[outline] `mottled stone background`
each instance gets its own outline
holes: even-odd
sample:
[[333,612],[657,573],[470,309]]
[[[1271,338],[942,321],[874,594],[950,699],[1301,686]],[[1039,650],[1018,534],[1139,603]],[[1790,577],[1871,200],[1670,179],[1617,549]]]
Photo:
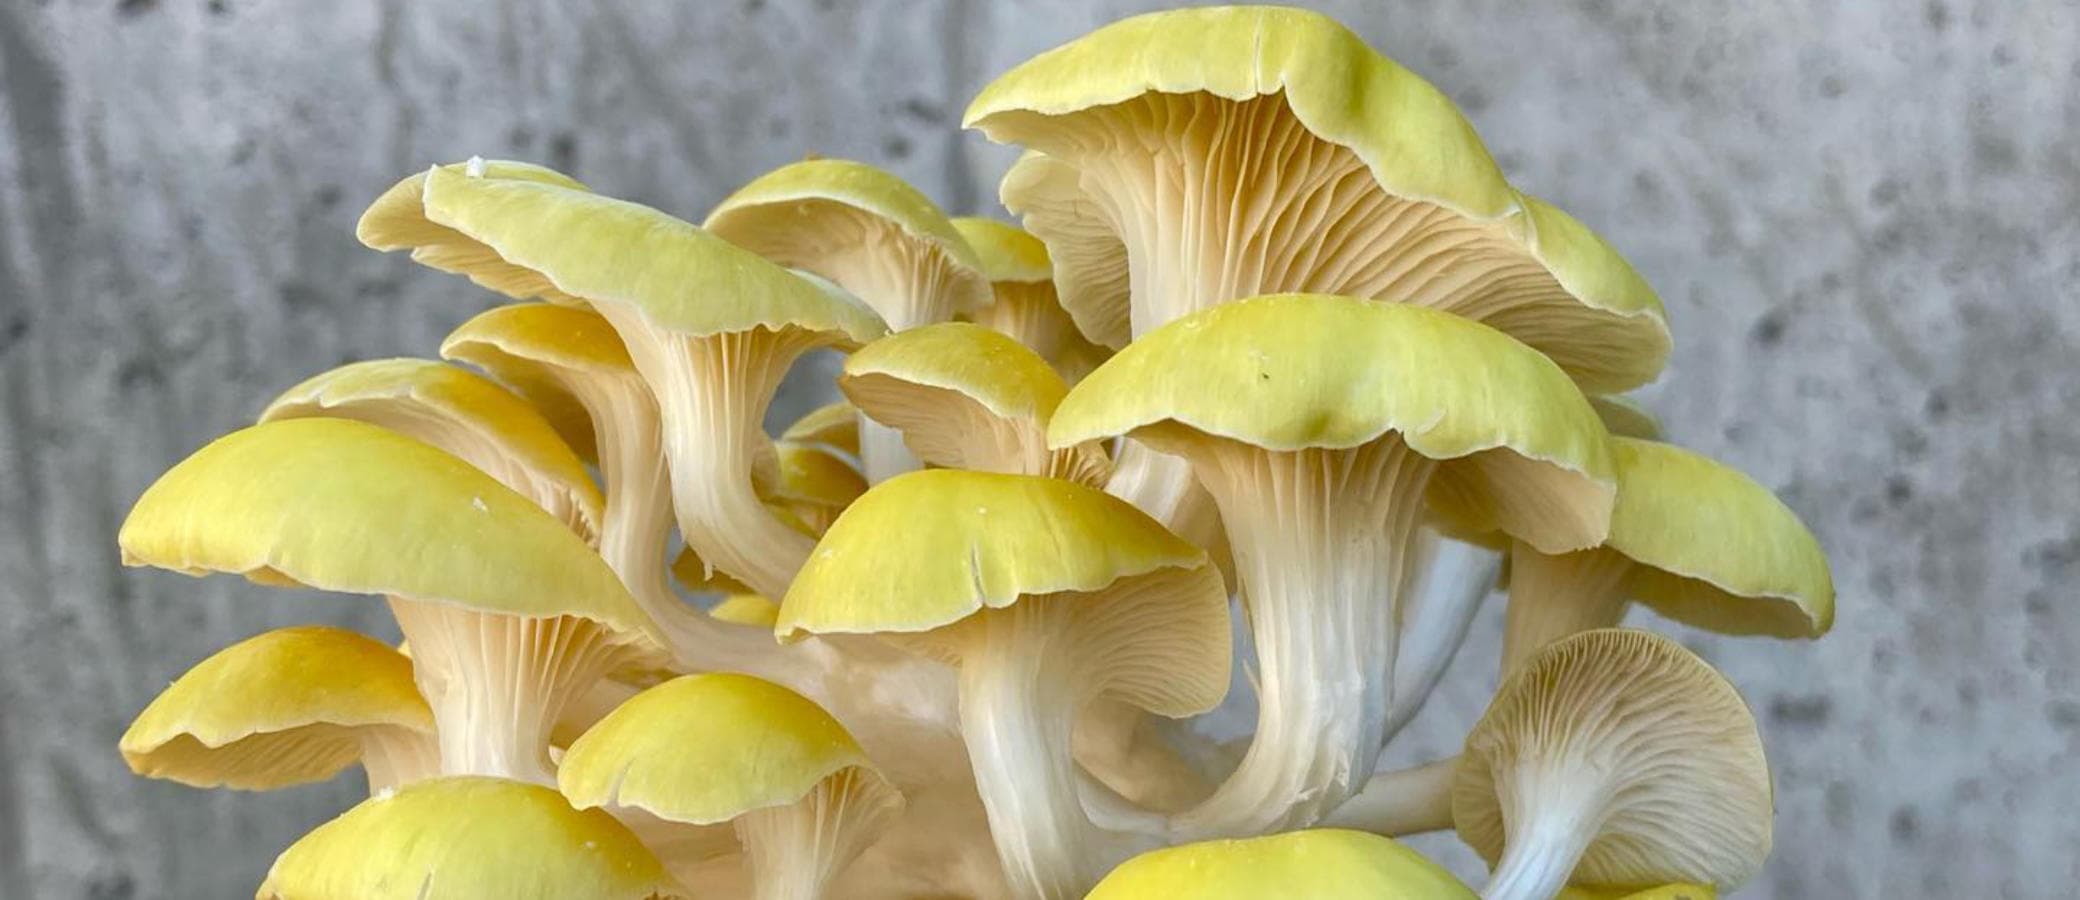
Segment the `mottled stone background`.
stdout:
[[[1663,293],[1679,344],[1668,374],[1644,395],[1681,440],[1748,469],[1805,515],[1832,554],[1841,591],[1839,628],[1812,646],[1688,637],[1746,690],[1767,734],[1779,789],[1778,853],[1746,897],[2069,897],[2080,882],[2080,596],[2080,221],[2080,6],[2058,0],[1696,3],[1395,0],[1326,4],[1378,46],[1434,80],[1466,109],[1511,175],[1607,234]],[[1144,4],[911,2],[489,3],[0,0],[0,896],[99,900],[244,896],[279,847],[353,798],[349,782],[265,795],[207,793],[130,778],[113,749],[122,727],[161,685],[218,645],[265,628],[313,619],[384,629],[376,604],[118,568],[112,535],[129,504],[158,472],[308,373],[355,358],[432,352],[440,335],[488,300],[466,284],[360,248],[350,232],[362,204],[407,171],[473,154],[534,159],[692,219],[747,178],[810,151],[879,161],[960,212],[994,209],[994,181],[1012,154],[955,128],[971,92],[1016,61]],[[1443,695],[1393,756],[1410,761],[1449,751],[1492,689],[1493,607]],[[1471,872],[1472,857],[1440,839],[1422,844]]]

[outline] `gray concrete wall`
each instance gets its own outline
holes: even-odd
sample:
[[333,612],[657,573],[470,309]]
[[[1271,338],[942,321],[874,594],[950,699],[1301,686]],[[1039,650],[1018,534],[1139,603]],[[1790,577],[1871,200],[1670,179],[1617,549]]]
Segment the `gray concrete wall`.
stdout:
[[[1679,346],[1665,378],[1644,394],[1681,440],[1750,470],[1805,515],[1833,555],[1841,592],[1839,628],[1818,645],[1691,639],[1746,690],[1766,730],[1779,789],[1778,852],[1749,897],[2065,897],[2080,880],[2080,596],[2080,221],[2080,6],[2059,0],[1734,4],[1400,0],[1325,5],[1462,103],[1514,179],[1576,212],[1628,253],[1666,298]],[[473,154],[537,159],[602,188],[696,218],[735,184],[809,151],[879,161],[959,211],[989,210],[1008,152],[954,129],[966,98],[997,71],[1143,3],[779,2],[260,3],[253,0],[0,1],[0,896],[102,900],[222,897],[249,891],[277,849],[352,798],[349,783],[263,795],[199,792],[129,777],[113,750],[127,719],[183,667],[237,636],[308,619],[383,628],[374,604],[117,568],[112,535],[129,504],[157,473],[307,373],[354,358],[431,352],[439,336],[487,300],[467,285],[361,249],[350,232],[361,205],[407,171]],[[1493,609],[1451,684],[1395,758],[1446,753],[1492,689]],[[1468,870],[1469,855],[1432,840],[1423,845]]]

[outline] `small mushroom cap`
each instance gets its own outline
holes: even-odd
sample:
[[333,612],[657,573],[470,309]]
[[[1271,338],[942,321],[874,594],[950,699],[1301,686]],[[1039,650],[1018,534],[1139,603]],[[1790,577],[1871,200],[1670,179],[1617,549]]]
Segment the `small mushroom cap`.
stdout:
[[881,780],[857,743],[833,717],[809,700],[781,686],[739,673],[685,675],[651,688],[626,701],[574,741],[564,755],[558,775],[561,790],[579,807],[634,807],[673,822],[702,825],[725,822],[749,811],[795,803],[826,779],[853,768]]
[[1544,647],[1508,678],[1467,738],[1452,793],[1453,818],[1460,836],[1492,864],[1502,855],[1510,828],[1501,794],[1522,798],[1592,792],[1604,797],[1600,828],[1574,871],[1572,880],[1587,886],[1711,883],[1727,889],[1745,882],[1763,865],[1772,843],[1773,792],[1761,740],[1751,712],[1734,687],[1708,664],[1670,638],[1634,629],[1598,629],[1577,634]]
[[273,630],[229,646],[192,667],[149,704],[125,733],[119,747],[132,772],[194,786],[265,790],[328,779],[358,760],[363,749],[355,731],[368,727],[387,727],[431,735],[434,727],[431,711],[417,690],[408,658],[385,644],[353,632],[330,627],[304,626]]
[[[1119,630],[1106,638],[1122,664],[1096,676],[1122,697],[1158,714],[1183,717],[1218,704],[1227,687],[1230,637],[1226,591],[1204,551],[1177,537],[1131,505],[1094,488],[1059,479],[948,469],[909,472],[875,486],[847,509],[826,533],[784,597],[775,631],[784,641],[813,633],[926,633],[962,622],[981,610],[1004,608],[1031,598],[1122,610]],[[1126,665],[1125,659],[1162,656],[1163,667]]]
[[1828,561],[1816,538],[1780,498],[1739,471],[1698,454],[1667,444],[1618,437],[1611,442],[1619,474],[1619,494],[1606,545],[1643,567],[1632,578],[1632,595],[1671,618],[1721,633],[1813,638],[1825,634],[1833,625],[1835,596]]
[[1717,900],[1717,891],[1713,886],[1681,883],[1641,889],[1632,887],[1600,888],[1569,886],[1562,891],[1557,900]]
[[260,900],[307,900],[311,898],[353,898],[357,900],[570,900],[666,900],[687,896],[634,834],[604,811],[574,809],[559,793],[547,787],[492,777],[458,776],[425,781],[371,797],[299,839],[278,857],[257,895]]
[[487,245],[511,263],[539,273],[562,291],[592,303],[625,303],[639,309],[650,324],[674,334],[701,336],[749,331],[794,329],[814,336],[822,342],[849,349],[887,331],[872,309],[829,285],[791,273],[700,228],[646,206],[543,183],[477,177],[438,168],[427,175],[423,192],[427,217]]
[[866,480],[848,462],[820,447],[783,440],[773,443],[779,474],[771,497],[785,502],[832,509],[842,509],[867,490]]
[[611,325],[597,313],[581,308],[528,303],[495,307],[464,322],[444,339],[440,352],[444,358],[476,365],[513,389],[535,407],[572,449],[588,462],[597,462],[596,433],[586,406],[551,370],[562,369],[608,377],[638,377],[628,352]]
[[1220,840],[1176,846],[1144,853],[1113,869],[1087,896],[1087,900],[1258,900],[1273,897],[1330,900],[1472,900],[1476,895],[1444,869],[1390,838],[1356,831],[1319,829],[1235,840]]
[[[604,498],[580,459],[555,428],[537,409],[515,394],[475,374],[437,361],[394,357],[353,363],[316,375],[279,395],[260,416],[260,421],[321,416],[358,419],[391,428],[387,418],[398,411],[411,418],[422,408],[439,417],[438,431],[449,432],[473,445],[489,439],[499,453],[526,470],[527,490],[544,489],[571,505],[587,534],[597,534],[603,520]],[[357,414],[357,409],[367,409],[367,416]]]
[[138,500],[118,534],[124,565],[151,565],[195,575],[213,572],[241,574],[259,583],[300,585],[347,593],[396,596],[518,616],[578,616],[662,644],[663,638],[604,561],[576,534],[528,500],[460,459],[384,429],[352,420],[316,418],[271,422],[232,433],[195,452],[160,477]]
[[[442,271],[464,275],[479,286],[518,299],[539,298],[565,304],[580,302],[544,280],[538,272],[510,264],[491,248],[465,234],[430,220],[424,211],[423,192],[428,173],[422,172],[406,177],[375,200],[357,223],[357,238],[366,246],[381,251],[408,249],[414,262]],[[476,159],[435,168],[464,175],[475,169],[478,177],[549,184],[572,191],[588,191],[584,184],[547,168],[522,162]]]
[[1504,530],[1550,553],[1596,546],[1605,536],[1616,483],[1605,431],[1579,390],[1551,360],[1493,328],[1432,309],[1319,295],[1272,295],[1225,304],[1179,319],[1140,337],[1082,380],[1057,407],[1048,442],[1057,447],[1125,434],[1172,453],[1210,436],[1274,451],[1356,447],[1394,431],[1419,454],[1447,462],[1435,474],[1429,496],[1430,508],[1469,533]]
[[[1345,27],[1318,12],[1271,6],[1220,6],[1151,13],[1121,20],[1024,62],[982,90],[964,114],[964,127],[978,128],[993,140],[1049,151],[1067,119],[1150,94],[1204,94],[1239,103],[1274,95],[1308,132],[1355,155],[1386,194],[1434,205],[1478,223],[1507,222],[1508,240],[1546,269],[1565,297],[1522,314],[1522,332],[1590,388],[1619,391],[1652,380],[1666,362],[1670,340],[1661,304],[1643,278],[1599,237],[1559,209],[1512,188],[1469,123],[1441,91],[1371,48]],[[1064,291],[1064,306],[1073,309],[1081,300]],[[1057,259],[1057,272],[1074,266]],[[1308,284],[1274,285],[1303,290]]]
[[1131,338],[1129,257],[1123,241],[1081,187],[1074,166],[1030,149],[1013,164],[1000,183],[1000,198],[1005,207],[1019,216],[1035,239],[1042,241],[1048,255],[1059,303],[1086,339],[1111,351],[1124,346]]
[[921,403],[972,402],[998,419],[1037,421],[1044,426],[1069,390],[1064,380],[1042,357],[1013,338],[983,326],[962,322],[944,322],[895,333],[862,347],[847,357],[838,384],[854,405],[870,417],[905,431],[907,422],[889,421],[885,416],[914,410]]
[[709,611],[710,616],[718,620],[743,625],[770,629],[776,624],[780,606],[769,599],[757,594],[741,593],[727,596]]
[[859,455],[858,410],[848,402],[840,401],[816,408],[786,427],[781,436],[782,441],[823,444],[855,456]]
[[[794,243],[817,217],[863,215],[895,227],[901,234],[941,253],[954,267],[958,281],[956,308],[967,309],[987,304],[990,290],[979,258],[940,208],[921,192],[893,174],[862,162],[822,157],[789,164],[758,177],[722,201],[708,216],[703,227],[740,246],[769,256],[776,242]],[[804,261],[784,260],[787,265],[802,265]]]
[[1046,245],[1034,236],[1015,226],[992,219],[977,217],[958,217],[951,220],[952,225],[974,251],[984,274],[993,283],[1043,283],[1052,281],[1052,271]]
[[1616,395],[1595,395],[1588,398],[1591,405],[1612,436],[1652,440],[1662,440],[1662,426],[1659,420],[1653,413],[1629,398]]

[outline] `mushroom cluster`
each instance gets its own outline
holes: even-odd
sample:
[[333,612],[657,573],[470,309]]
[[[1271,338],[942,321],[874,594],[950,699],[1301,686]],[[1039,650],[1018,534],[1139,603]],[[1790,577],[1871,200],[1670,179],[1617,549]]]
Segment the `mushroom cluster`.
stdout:
[[[203,787],[273,789],[364,768],[371,796],[282,851],[257,896],[301,898],[1452,898],[1475,892],[1392,837],[1453,829],[1494,867],[1482,898],[1709,897],[1753,877],[1771,849],[1772,787],[1753,715],[1725,678],[1674,640],[1619,625],[1631,603],[1720,634],[1815,638],[1832,626],[1833,584],[1817,541],[1781,501],[1733,469],[1662,441],[1654,418],[1614,394],[1655,379],[1671,349],[1662,307],[1641,276],[1582,223],[1511,185],[1447,97],[1322,15],[1286,8],[1222,6],[1127,18],[1026,62],[984,88],[964,124],[1023,149],[1000,194],[1020,223],[954,218],[891,174],[861,162],[812,158],[756,178],[696,225],[528,163],[469,159],[409,176],[372,202],[357,236],[511,300],[468,319],[429,358],[355,362],[288,389],[246,427],[181,460],[139,498],[119,533],[124,563],[382,599],[404,644],[316,626],[265,632],[198,663],[141,712],[120,749],[137,773]],[[1378,760],[1445,674],[1482,599],[1499,588],[1508,601],[1498,693],[1456,757],[1394,772]],[[825,347],[847,353],[834,402],[769,436],[767,408],[796,360]],[[1255,692],[1256,728],[1238,739],[1196,725],[1228,695],[1234,666]]]

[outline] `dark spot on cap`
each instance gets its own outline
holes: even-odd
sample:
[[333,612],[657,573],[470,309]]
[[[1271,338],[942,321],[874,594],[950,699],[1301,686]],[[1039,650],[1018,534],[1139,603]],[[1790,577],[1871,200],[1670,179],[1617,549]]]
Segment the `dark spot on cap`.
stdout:
[[1772,720],[1786,725],[1802,727],[1817,727],[1826,724],[1831,717],[1832,701],[1826,695],[1787,695],[1779,694],[1772,698],[1768,708]]
[[1750,337],[1753,342],[1763,347],[1771,347],[1780,344],[1788,327],[1782,310],[1771,310],[1759,319],[1751,329]]

